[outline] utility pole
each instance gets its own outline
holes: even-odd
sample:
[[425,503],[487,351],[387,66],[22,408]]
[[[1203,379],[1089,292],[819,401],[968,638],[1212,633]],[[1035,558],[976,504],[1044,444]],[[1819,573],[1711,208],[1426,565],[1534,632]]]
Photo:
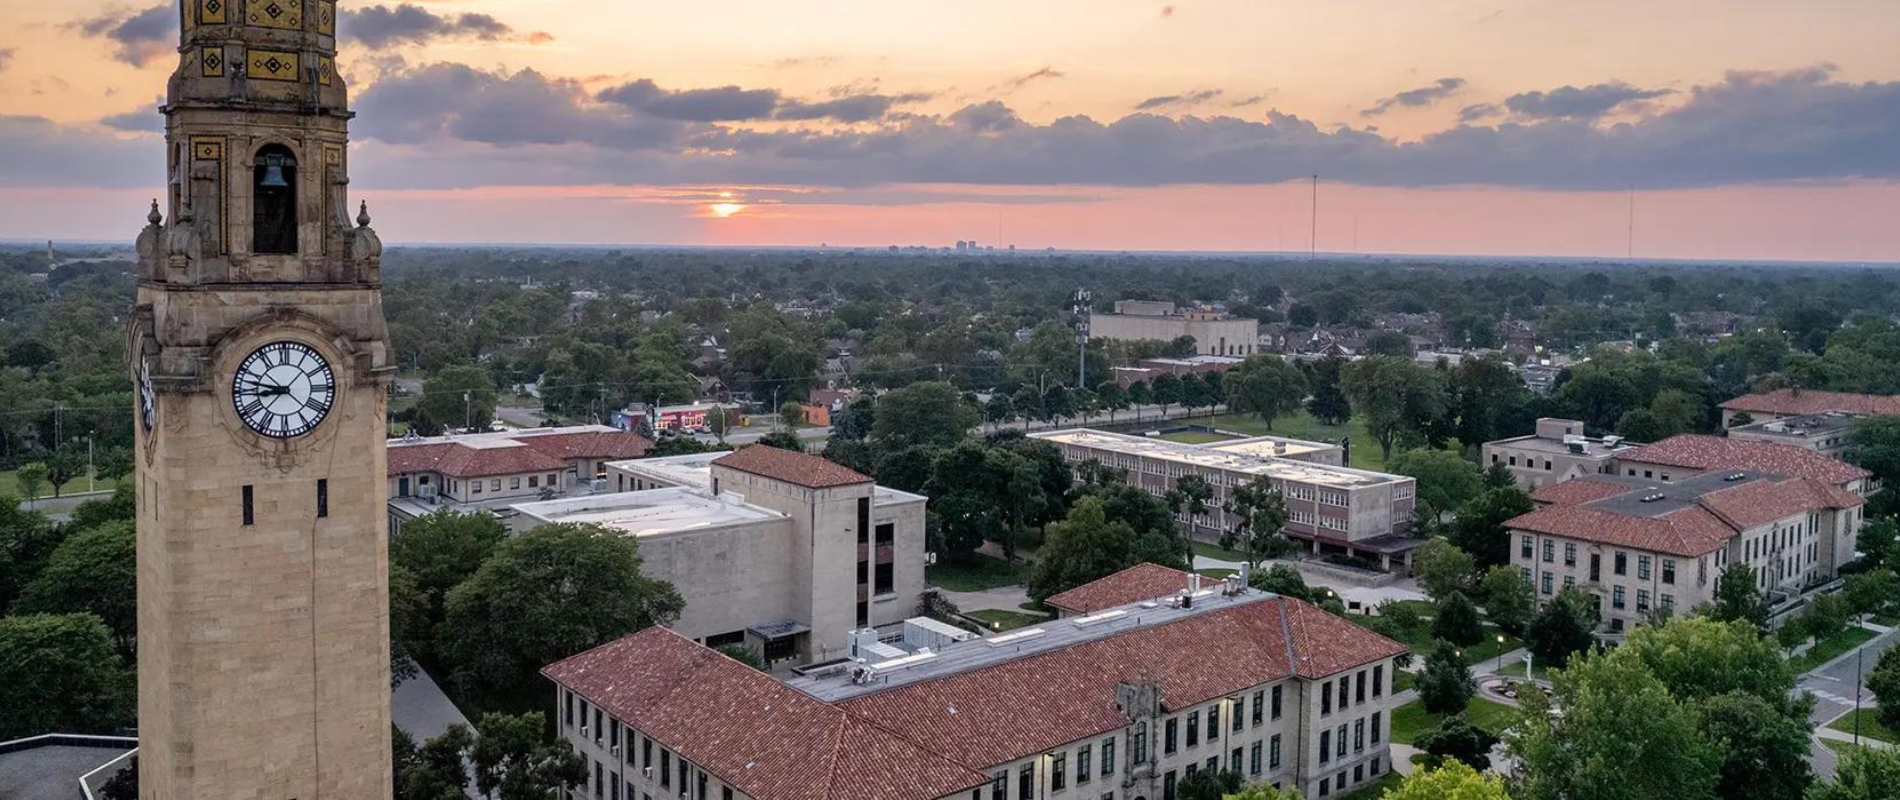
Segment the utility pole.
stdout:
[[88,453],[87,457],[88,491],[96,491],[96,477],[94,471],[94,459],[93,436],[89,432],[87,436]]
[[465,409],[465,430],[472,433],[472,406],[471,391],[465,389],[464,393]]
[[1858,648],[1856,652],[1856,674],[1854,706],[1854,721],[1853,728],[1854,744],[1859,747],[1860,741],[1860,699],[1862,691],[1862,662],[1865,648]]
[[1078,347],[1077,389],[1086,388],[1086,348],[1089,330],[1088,315],[1091,293],[1085,288],[1078,288],[1074,296],[1074,306],[1077,317],[1076,328],[1076,339]]

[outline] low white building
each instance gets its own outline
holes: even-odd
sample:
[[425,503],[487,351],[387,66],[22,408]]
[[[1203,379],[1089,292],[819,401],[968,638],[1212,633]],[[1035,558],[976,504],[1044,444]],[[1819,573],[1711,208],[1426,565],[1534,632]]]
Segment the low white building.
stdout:
[[407,436],[387,441],[387,494],[391,533],[398,533],[405,521],[443,509],[464,513],[484,511],[506,515],[509,505],[531,499],[549,499],[593,492],[601,485],[606,461],[642,457],[654,443],[641,436],[604,425],[579,425],[425,437]]
[[606,491],[589,496],[513,504],[510,524],[519,531],[544,523],[592,523],[623,532],[638,539],[646,577],[672,582],[686,602],[675,631],[712,647],[742,643],[770,660],[803,663],[837,657],[846,650],[851,629],[892,628],[916,613],[924,587],[925,497],[877,486],[868,477],[818,457],[761,446],[738,451],[607,463]]

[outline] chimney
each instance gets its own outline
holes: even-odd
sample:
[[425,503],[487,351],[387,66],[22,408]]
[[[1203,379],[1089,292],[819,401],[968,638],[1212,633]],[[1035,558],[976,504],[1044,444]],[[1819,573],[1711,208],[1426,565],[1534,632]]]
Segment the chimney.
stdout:
[[1238,573],[1239,587],[1242,591],[1250,589],[1251,585],[1252,565],[1248,562],[1241,562]]

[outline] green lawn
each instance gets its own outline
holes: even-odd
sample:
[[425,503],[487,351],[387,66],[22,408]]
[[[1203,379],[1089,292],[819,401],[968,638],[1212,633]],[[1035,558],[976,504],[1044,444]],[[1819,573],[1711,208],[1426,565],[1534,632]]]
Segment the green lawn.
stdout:
[[[1524,663],[1520,660],[1505,665],[1497,674],[1504,676],[1520,678],[1524,677]],[[1536,678],[1546,680],[1550,679],[1550,671],[1542,662],[1534,664],[1533,674]]]
[[967,612],[967,616],[985,621],[993,631],[1006,631],[1050,621],[1051,616],[1003,609],[983,609]]
[[1388,790],[1396,789],[1403,780],[1403,776],[1395,770],[1388,769],[1378,780],[1363,786],[1349,793],[1339,795],[1339,800],[1378,800],[1383,797]]
[[1219,560],[1241,563],[1247,561],[1247,555],[1241,552],[1220,547],[1216,544],[1197,540],[1191,540],[1190,544],[1193,554]]
[[[1441,717],[1426,712],[1418,700],[1393,709],[1390,722],[1390,740],[1395,743],[1411,745],[1418,735],[1438,725]],[[1520,713],[1518,709],[1479,697],[1474,697],[1466,709],[1472,724],[1496,736],[1517,722]]]
[[1020,560],[1015,564],[1009,564],[999,559],[981,555],[975,555],[963,560],[945,560],[926,568],[926,581],[931,585],[954,591],[978,591],[1021,584],[1028,579],[1029,563]]
[[1869,620],[1874,624],[1886,627],[1900,627],[1900,613],[1887,612],[1889,613],[1874,614]]
[[1859,734],[1863,737],[1900,745],[1900,732],[1883,724],[1877,717],[1877,710],[1870,708],[1863,708],[1855,710],[1827,725],[1828,728],[1850,734],[1854,732],[1855,721],[1858,716]]
[[1193,444],[1204,444],[1231,440],[1233,437],[1215,433],[1189,430],[1165,434],[1157,438],[1169,441]]
[[1856,745],[1851,742],[1838,741],[1832,739],[1822,738],[1820,740],[1823,745],[1834,751],[1838,755],[1845,755],[1856,750],[1868,750],[1872,749],[1862,745]]
[[1413,688],[1417,679],[1417,673],[1401,670],[1395,670],[1393,678],[1393,692],[1403,692]]
[[[17,480],[16,470],[0,471],[0,495],[12,497],[22,497]],[[65,484],[61,489],[61,494],[71,494],[89,491],[87,477],[81,476]],[[96,489],[100,491],[112,491],[116,486],[115,480],[99,479],[96,483]],[[53,491],[49,484],[40,487],[40,498],[53,498]]]
[[1876,637],[1875,633],[1864,628],[1851,626],[1838,633],[1818,642],[1802,656],[1790,660],[1790,664],[1797,673],[1802,673],[1820,666],[1831,660]]

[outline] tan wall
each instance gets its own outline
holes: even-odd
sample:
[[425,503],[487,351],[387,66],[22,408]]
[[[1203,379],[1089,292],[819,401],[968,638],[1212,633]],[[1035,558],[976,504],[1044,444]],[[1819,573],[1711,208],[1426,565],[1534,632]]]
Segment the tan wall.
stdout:
[[[1725,557],[1712,553],[1695,558],[1600,544],[1571,538],[1513,530],[1510,536],[1511,565],[1530,570],[1529,578],[1540,606],[1565,588],[1565,578],[1599,598],[1603,624],[1607,628],[1613,619],[1621,619],[1625,628],[1648,622],[1652,616],[1638,612],[1638,590],[1648,591],[1652,611],[1661,607],[1664,593],[1673,596],[1675,614],[1679,616],[1713,600],[1714,587]],[[1676,563],[1674,584],[1663,582],[1665,559]],[[1623,576],[1615,573],[1615,554],[1624,552],[1627,566]],[[1590,555],[1601,559],[1596,581],[1590,579]],[[1624,591],[1624,608],[1613,608],[1615,588],[1620,586]],[[1650,557],[1649,578],[1641,578],[1640,557]],[[1566,564],[1566,546],[1575,546],[1575,564]],[[1551,592],[1543,592],[1542,579],[1545,572],[1551,573]],[[1527,559],[1523,553],[1523,539],[1531,536],[1531,553]],[[1552,543],[1552,561],[1543,560],[1544,544]]]

